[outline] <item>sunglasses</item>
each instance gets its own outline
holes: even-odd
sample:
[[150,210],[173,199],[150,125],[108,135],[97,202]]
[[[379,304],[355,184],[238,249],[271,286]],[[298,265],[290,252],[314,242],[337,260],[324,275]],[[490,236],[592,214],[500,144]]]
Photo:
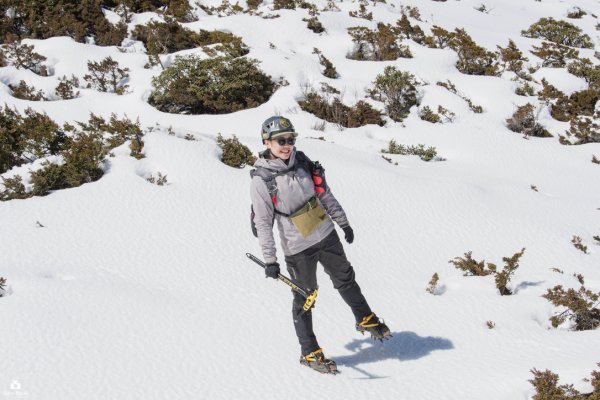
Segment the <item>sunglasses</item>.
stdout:
[[296,138],[292,137],[288,137],[290,138],[281,138],[271,139],[271,141],[275,141],[281,146],[283,146],[287,144],[290,145],[294,145],[296,141]]

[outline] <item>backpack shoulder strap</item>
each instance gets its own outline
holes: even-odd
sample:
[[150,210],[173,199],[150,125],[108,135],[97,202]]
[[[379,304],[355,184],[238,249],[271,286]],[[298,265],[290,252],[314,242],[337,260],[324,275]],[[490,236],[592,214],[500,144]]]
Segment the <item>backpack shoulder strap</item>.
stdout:
[[265,168],[259,167],[251,170],[250,173],[251,177],[258,176],[263,180],[267,187],[268,192],[270,197],[273,204],[275,213],[285,216],[289,216],[289,214],[283,213],[277,210],[275,206],[277,205],[277,190],[278,190],[275,178],[278,176],[283,175],[289,172],[289,170],[278,172],[273,172]]
[[313,163],[305,153],[301,151],[296,151],[295,160],[295,168],[300,168],[304,169],[310,174],[312,173],[313,169]]

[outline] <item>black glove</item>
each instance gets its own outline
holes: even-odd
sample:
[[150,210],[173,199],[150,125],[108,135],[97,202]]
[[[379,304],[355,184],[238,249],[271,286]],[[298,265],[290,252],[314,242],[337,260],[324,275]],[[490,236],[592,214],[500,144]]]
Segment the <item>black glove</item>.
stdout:
[[345,226],[347,227],[342,228],[344,232],[346,242],[350,244],[353,243],[354,237],[353,229],[349,226]]
[[271,277],[269,278],[277,279],[280,272],[279,263],[275,262],[274,263],[270,263],[266,264],[265,273],[266,277]]

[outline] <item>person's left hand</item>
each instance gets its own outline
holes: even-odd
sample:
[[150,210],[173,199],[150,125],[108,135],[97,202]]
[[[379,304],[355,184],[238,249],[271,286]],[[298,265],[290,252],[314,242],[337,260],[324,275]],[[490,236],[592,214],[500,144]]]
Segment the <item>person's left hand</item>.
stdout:
[[349,225],[343,228],[342,228],[344,232],[346,242],[350,244],[353,243],[354,237],[353,229],[352,229]]

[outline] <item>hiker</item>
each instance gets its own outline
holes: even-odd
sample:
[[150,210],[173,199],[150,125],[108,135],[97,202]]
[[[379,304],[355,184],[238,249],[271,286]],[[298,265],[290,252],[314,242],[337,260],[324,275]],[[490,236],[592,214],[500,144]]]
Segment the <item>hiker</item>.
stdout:
[[[356,330],[362,333],[367,332],[375,339],[382,340],[390,335],[390,329],[371,310],[356,281],[353,268],[347,258],[333,222],[334,220],[343,231],[345,240],[350,244],[354,241],[354,234],[343,209],[334,196],[326,183],[323,169],[318,162],[311,162],[305,154],[295,148],[297,133],[289,119],[274,115],[262,124],[262,140],[266,148],[255,163],[251,181],[252,219],[266,265],[265,272],[267,277],[277,279],[281,267],[277,260],[273,229],[276,220],[284,254],[285,264],[292,279],[303,287],[311,291],[317,288],[316,268],[319,261],[343,299],[350,307],[356,320]],[[335,361],[326,358],[316,339],[312,325],[312,310],[301,313],[305,299],[294,292],[293,305],[294,326],[301,348],[300,363],[323,373],[337,373]]]

